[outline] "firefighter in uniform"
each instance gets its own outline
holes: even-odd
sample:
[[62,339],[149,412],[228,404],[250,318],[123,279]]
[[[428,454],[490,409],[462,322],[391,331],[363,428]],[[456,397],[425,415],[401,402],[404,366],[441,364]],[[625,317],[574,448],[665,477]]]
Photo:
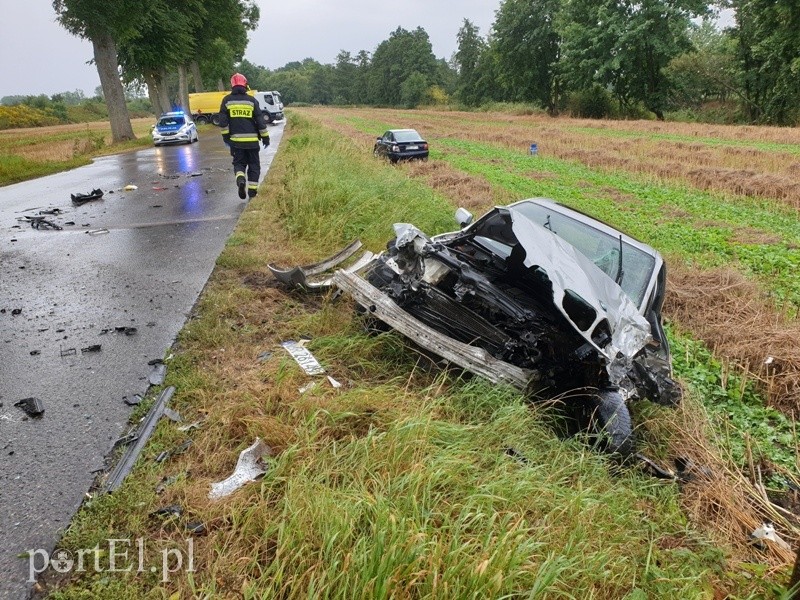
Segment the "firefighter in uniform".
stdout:
[[265,148],[269,147],[270,140],[265,118],[256,99],[247,93],[247,79],[239,72],[231,77],[232,92],[223,98],[219,112],[223,139],[230,148],[239,196],[242,199],[256,197],[260,173],[259,142]]

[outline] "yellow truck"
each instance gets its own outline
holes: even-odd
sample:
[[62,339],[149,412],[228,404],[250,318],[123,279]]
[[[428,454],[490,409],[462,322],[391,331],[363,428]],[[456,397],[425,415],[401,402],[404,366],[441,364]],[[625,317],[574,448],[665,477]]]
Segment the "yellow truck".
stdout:
[[[189,109],[196,124],[208,123],[219,124],[219,109],[223,99],[230,91],[217,91],[213,92],[189,93]],[[283,118],[283,105],[280,100],[280,95],[277,91],[263,92],[248,90],[248,94],[252,95],[258,102],[260,107],[264,113],[268,124]]]

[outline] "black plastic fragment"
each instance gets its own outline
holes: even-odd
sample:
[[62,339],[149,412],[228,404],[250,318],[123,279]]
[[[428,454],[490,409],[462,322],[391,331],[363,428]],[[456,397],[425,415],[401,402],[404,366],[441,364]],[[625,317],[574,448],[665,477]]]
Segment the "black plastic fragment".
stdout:
[[43,403],[38,398],[30,397],[18,401],[13,405],[22,409],[29,417],[40,417],[45,411]]
[[207,533],[207,529],[204,523],[200,521],[192,521],[185,524],[185,530],[194,535],[204,535]]
[[90,201],[97,200],[102,198],[104,194],[101,189],[93,189],[90,193],[86,194],[79,193],[70,195],[73,203],[79,205],[83,204]]
[[100,352],[101,350],[101,345],[99,344],[94,344],[86,347],[82,348],[81,347],[81,352],[84,353],[91,353]]

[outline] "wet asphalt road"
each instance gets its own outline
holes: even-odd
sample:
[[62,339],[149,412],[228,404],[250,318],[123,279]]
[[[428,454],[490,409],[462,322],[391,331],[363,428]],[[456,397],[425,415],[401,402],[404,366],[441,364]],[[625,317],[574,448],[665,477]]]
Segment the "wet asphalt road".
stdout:
[[[229,154],[216,132],[208,132],[197,144],[156,148],[98,159],[92,165],[68,172],[0,188],[0,598],[23,598],[27,595],[28,561],[17,556],[30,549],[52,550],[90,487],[95,469],[101,469],[114,441],[123,433],[132,408],[122,400],[147,391],[148,360],[163,357],[183,325],[245,205],[236,194]],[[63,209],[63,214],[50,218],[64,227],[63,231],[34,230],[16,218],[52,207]],[[29,418],[13,403],[30,396],[39,398],[46,408],[42,418]],[[270,127],[272,144],[261,156],[263,179],[280,141],[283,125]],[[75,207],[69,193],[91,191],[94,187],[106,191],[104,199]],[[135,335],[101,331],[116,327],[136,327]],[[100,352],[84,354],[80,349],[100,343]],[[137,191],[121,191],[127,183],[139,186]]]

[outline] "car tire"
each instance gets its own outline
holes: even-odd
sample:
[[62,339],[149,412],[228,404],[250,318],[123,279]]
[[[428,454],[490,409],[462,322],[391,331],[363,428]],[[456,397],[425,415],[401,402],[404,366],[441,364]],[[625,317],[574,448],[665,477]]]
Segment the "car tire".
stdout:
[[376,145],[373,149],[373,156],[377,158],[381,157],[380,156],[380,154]]
[[589,417],[589,433],[596,438],[604,451],[625,458],[635,453],[635,435],[633,430],[631,417],[622,395],[616,390],[609,389],[600,391],[590,397],[588,407],[591,413]]
[[211,123],[216,126],[220,126],[220,115],[218,114],[214,114],[211,118]]

